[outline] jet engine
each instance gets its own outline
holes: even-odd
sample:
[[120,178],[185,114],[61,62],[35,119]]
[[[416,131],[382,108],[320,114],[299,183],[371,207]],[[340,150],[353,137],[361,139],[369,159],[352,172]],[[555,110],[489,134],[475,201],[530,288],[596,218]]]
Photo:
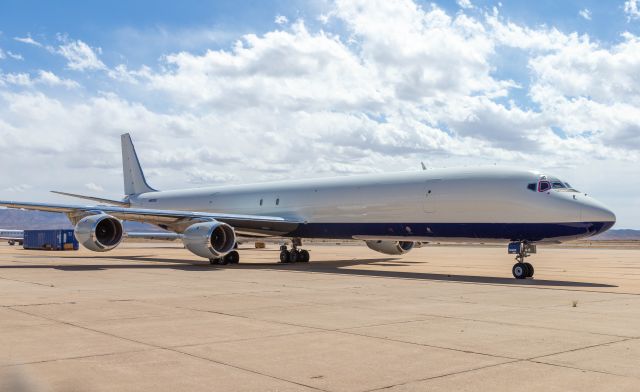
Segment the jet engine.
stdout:
[[197,223],[188,227],[183,234],[183,243],[188,250],[197,255],[208,259],[223,257],[234,249],[236,242],[236,235],[234,229],[227,224],[216,221],[210,221],[208,222]]
[[120,244],[123,238],[124,229],[121,221],[114,217],[106,214],[97,214],[88,216],[80,220],[75,227],[74,233],[77,240],[85,247],[93,251],[102,252],[111,250]]
[[393,241],[373,240],[371,241],[366,241],[366,245],[371,249],[378,252],[390,255],[401,255],[406,253],[413,249],[414,245],[414,242],[408,241]]

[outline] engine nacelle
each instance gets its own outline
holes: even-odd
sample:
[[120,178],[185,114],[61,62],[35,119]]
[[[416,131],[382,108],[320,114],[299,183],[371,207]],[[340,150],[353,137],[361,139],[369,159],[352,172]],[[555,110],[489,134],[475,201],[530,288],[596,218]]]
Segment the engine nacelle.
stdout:
[[76,238],[81,245],[93,251],[102,252],[111,250],[120,244],[123,238],[124,229],[121,221],[114,217],[106,214],[97,214],[88,216],[80,220],[75,227],[74,232]]
[[393,241],[374,240],[370,241],[366,241],[366,245],[371,249],[378,252],[385,254],[392,255],[401,255],[406,253],[413,249],[414,245],[414,242],[408,241]]
[[197,223],[190,226],[183,232],[183,243],[188,250],[197,255],[209,259],[222,257],[234,249],[236,242],[236,235],[234,229],[227,224],[216,221]]

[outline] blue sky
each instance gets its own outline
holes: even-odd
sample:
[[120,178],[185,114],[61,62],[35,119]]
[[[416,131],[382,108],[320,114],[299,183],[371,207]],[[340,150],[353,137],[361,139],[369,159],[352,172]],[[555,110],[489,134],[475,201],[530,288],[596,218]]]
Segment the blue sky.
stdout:
[[160,189],[288,178],[294,172],[307,177],[418,169],[420,160],[432,167],[496,164],[532,168],[557,175],[601,199],[618,213],[618,227],[640,227],[640,176],[638,172],[640,157],[640,4],[636,0],[594,1],[506,1],[464,0],[427,2],[408,0],[228,1],[49,2],[5,0],[0,7],[0,164],[11,170],[0,181],[0,199],[60,200],[46,192],[51,189],[121,196],[117,135],[130,130],[138,146],[151,182]]
[[[45,2],[33,0],[7,0],[0,3],[0,43],[7,49],[17,53],[30,52],[26,62],[2,64],[4,70],[20,70],[45,64],[64,69],[64,60],[55,60],[12,39],[30,34],[34,39],[45,42],[54,42],[57,34],[67,34],[106,49],[103,59],[118,63],[123,55],[130,65],[154,63],[160,55],[181,50],[202,50],[225,47],[242,35],[248,33],[262,34],[274,28],[274,15],[283,15],[292,20],[303,18],[308,25],[318,28],[317,16],[329,10],[330,1],[267,0],[263,1],[207,1],[187,0],[178,2],[141,0],[137,1],[93,1],[81,2],[65,0],[56,2]],[[544,0],[536,1],[479,1],[473,1],[478,13],[498,6],[502,16],[514,22],[530,26],[546,25],[555,27],[566,33],[587,34],[597,41],[618,42],[622,33],[626,31],[636,34],[640,33],[640,22],[629,23],[622,2],[611,2],[579,0],[565,1]],[[178,41],[171,34],[201,30],[216,31],[220,33],[216,38]],[[438,1],[433,3],[453,14],[460,11],[457,1]],[[579,15],[580,10],[590,11],[591,21]],[[427,8],[433,2],[419,1]],[[515,75],[516,70],[508,70]]]

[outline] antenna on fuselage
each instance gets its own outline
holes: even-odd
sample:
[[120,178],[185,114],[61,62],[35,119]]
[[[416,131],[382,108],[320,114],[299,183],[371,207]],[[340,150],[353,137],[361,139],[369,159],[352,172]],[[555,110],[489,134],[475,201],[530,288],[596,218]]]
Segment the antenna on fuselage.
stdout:
[[422,170],[427,170],[426,166],[425,166],[424,162],[421,161],[421,164]]

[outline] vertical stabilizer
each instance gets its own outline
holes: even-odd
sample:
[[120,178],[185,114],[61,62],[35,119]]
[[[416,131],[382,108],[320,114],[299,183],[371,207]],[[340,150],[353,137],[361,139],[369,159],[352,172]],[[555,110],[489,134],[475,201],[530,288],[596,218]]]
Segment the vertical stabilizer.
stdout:
[[122,135],[121,136],[124,185],[124,192],[126,196],[157,191],[148,185],[141,167],[133,144],[130,135],[127,133]]

